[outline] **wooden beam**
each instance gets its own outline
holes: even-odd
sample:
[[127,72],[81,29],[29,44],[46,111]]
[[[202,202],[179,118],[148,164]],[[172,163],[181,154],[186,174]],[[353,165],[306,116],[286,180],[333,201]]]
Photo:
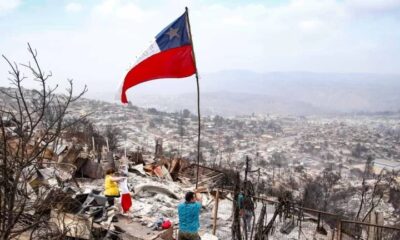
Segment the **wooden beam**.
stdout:
[[215,203],[213,217],[214,217],[213,222],[213,227],[212,234],[214,235],[216,234],[217,224],[218,213],[219,197],[219,190],[217,190],[215,198]]

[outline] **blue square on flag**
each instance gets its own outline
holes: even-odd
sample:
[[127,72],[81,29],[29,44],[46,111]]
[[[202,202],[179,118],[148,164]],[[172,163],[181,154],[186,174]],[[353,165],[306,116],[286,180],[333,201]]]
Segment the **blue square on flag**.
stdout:
[[189,33],[188,35],[187,27],[186,14],[184,14],[181,16],[172,23],[162,30],[156,37],[156,41],[161,51],[166,50],[171,48],[180,47],[180,46],[190,44]]

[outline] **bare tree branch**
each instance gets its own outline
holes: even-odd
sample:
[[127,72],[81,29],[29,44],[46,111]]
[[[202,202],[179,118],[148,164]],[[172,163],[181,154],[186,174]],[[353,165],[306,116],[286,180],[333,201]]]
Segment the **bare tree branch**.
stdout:
[[28,51],[34,63],[21,64],[30,74],[30,79],[40,83],[40,90],[28,90],[23,87],[23,81],[27,79],[19,69],[17,63],[11,61],[3,55],[10,68],[10,85],[15,89],[1,89],[0,93],[6,98],[5,104],[0,107],[0,184],[0,239],[16,238],[25,231],[31,231],[31,238],[43,239],[51,231],[45,223],[48,219],[47,212],[42,210],[47,208],[54,203],[54,199],[44,199],[47,193],[55,189],[50,186],[42,193],[35,193],[28,189],[29,183],[39,167],[49,146],[61,136],[63,130],[71,126],[74,122],[64,124],[65,117],[71,104],[76,101],[88,91],[86,86],[75,96],[72,80],[68,79],[68,87],[63,95],[58,95],[54,92],[58,89],[58,85],[49,88],[47,81],[52,77],[52,73],[45,73],[39,64],[37,51],[32,48],[28,42]]

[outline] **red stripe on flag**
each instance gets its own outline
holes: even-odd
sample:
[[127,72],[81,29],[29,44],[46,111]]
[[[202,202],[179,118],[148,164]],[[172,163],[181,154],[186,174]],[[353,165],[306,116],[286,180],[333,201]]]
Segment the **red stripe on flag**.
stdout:
[[126,94],[127,90],[132,87],[143,82],[163,78],[181,78],[191,76],[196,72],[192,54],[192,46],[190,45],[180,47],[171,49],[155,54],[144,60],[131,69],[125,77],[122,89],[121,98],[122,103],[126,103],[128,102]]

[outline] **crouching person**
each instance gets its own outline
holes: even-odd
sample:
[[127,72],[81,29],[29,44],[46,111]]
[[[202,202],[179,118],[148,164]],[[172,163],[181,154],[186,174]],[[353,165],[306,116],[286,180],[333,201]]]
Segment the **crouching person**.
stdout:
[[179,225],[179,229],[178,240],[200,240],[200,235],[199,237],[198,231],[200,226],[199,219],[201,207],[201,195],[193,192],[187,192],[185,196],[185,202],[179,204],[178,207]]

